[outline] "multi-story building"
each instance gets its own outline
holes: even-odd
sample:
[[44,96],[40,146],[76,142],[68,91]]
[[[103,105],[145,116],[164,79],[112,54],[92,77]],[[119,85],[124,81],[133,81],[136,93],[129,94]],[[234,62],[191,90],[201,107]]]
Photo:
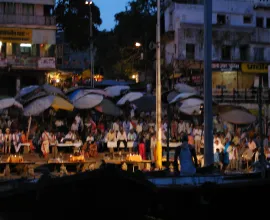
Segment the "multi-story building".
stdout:
[[34,84],[39,84],[44,83],[46,73],[55,69],[55,54],[56,32],[56,22],[53,13],[55,2],[55,0],[0,0],[0,95],[15,95],[18,90],[23,86]]
[[[249,89],[253,87],[259,73],[263,75],[264,84],[267,84],[268,79],[267,74],[270,61],[270,1],[266,0],[213,0],[212,23],[212,73],[213,79],[212,83],[213,89],[220,89],[227,91]],[[165,19],[165,38],[166,40],[164,49],[165,63],[168,65],[173,65],[178,75],[187,75],[183,80],[188,80],[191,84],[199,86],[202,85],[203,67],[204,51],[203,53],[204,35],[204,0],[168,0],[166,4]]]

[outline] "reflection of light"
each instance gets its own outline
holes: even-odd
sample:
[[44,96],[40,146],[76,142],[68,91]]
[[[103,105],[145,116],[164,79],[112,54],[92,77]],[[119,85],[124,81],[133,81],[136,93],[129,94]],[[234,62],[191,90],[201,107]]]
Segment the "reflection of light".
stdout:
[[85,1],[85,4],[88,5],[92,4],[94,2],[90,1]]
[[137,77],[134,75],[132,75],[132,79],[135,79]]
[[22,43],[21,42],[20,47],[31,47],[31,44]]
[[2,41],[0,41],[0,47],[2,47]]
[[56,83],[59,83],[60,81],[60,79],[56,79]]

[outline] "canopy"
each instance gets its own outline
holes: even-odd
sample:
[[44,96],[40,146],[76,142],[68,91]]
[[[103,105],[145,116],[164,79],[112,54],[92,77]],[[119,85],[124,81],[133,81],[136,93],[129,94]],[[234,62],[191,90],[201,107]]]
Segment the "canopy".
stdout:
[[121,95],[123,91],[129,90],[131,88],[128,86],[124,85],[122,86],[119,85],[115,86],[110,86],[106,88],[105,89],[106,92],[112,97],[116,97]]
[[35,116],[39,115],[47,109],[51,107],[55,109],[56,110],[63,109],[61,110],[73,111],[74,107],[73,105],[66,100],[58,96],[51,95],[49,96],[43,97],[35,100],[28,104],[24,109],[24,115],[27,116]]
[[121,98],[117,103],[117,105],[124,105],[127,101],[131,102],[140,98],[144,95],[143,94],[142,92],[130,92],[128,93]]
[[107,99],[103,99],[101,103],[97,106],[95,108],[97,111],[102,113],[106,115],[109,115],[117,117],[121,115],[122,113],[121,109],[114,104],[111,100]]
[[146,95],[132,102],[137,108],[136,110],[139,112],[149,112],[156,111],[156,97],[151,95]]
[[179,111],[185,114],[190,115],[198,115],[200,112],[200,105],[204,103],[205,102],[201,99],[195,98],[190,98],[185,100],[184,99],[181,103],[181,107],[180,105]]
[[103,98],[103,96],[102,95],[94,94],[89,94],[87,95],[86,95],[80,98],[73,102],[73,103],[75,107],[75,108],[80,109],[90,109],[98,105],[102,102]]
[[0,109],[6,109],[14,106],[15,107],[22,109],[23,109],[23,106],[13,98],[2,98],[4,99],[0,99]]
[[236,109],[226,112],[220,114],[220,118],[225,121],[230,123],[235,124],[242,125],[240,124],[246,125],[244,124],[249,124],[253,123],[256,119],[257,118],[253,115],[243,110],[237,109]]
[[102,95],[106,97],[108,96],[107,92],[103,90],[99,89],[78,89],[80,90],[75,90],[75,91],[68,95],[69,99],[73,102],[88,94],[97,94]]
[[175,90],[179,92],[180,93],[197,93],[196,89],[186,84],[178,83],[180,84],[176,84],[175,86]]
[[172,104],[180,100],[186,99],[192,97],[197,96],[197,93],[181,93],[177,95],[168,103]]

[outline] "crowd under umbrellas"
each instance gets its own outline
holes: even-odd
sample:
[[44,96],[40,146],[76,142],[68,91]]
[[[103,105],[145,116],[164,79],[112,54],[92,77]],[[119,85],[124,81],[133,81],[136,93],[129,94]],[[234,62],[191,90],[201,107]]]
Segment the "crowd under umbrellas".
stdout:
[[[28,153],[24,150],[42,154],[45,158],[49,158],[51,152],[54,159],[58,157],[57,146],[64,145],[65,141],[72,141],[74,149],[73,153],[77,155],[81,154],[88,157],[97,157],[97,154],[109,151],[108,146],[108,136],[114,135],[112,141],[116,143],[113,148],[118,151],[120,146],[124,147],[127,151],[127,146],[131,147],[130,152],[139,155],[145,160],[150,160],[153,164],[155,160],[155,119],[156,97],[148,91],[134,91],[128,86],[110,86],[104,89],[95,89],[87,87],[75,87],[65,92],[51,85],[46,84],[41,86],[34,85],[22,89],[15,98],[3,97],[0,101],[0,108],[3,114],[8,117],[10,113],[10,109],[17,109],[19,116],[12,119],[20,118],[20,122],[13,126],[7,124],[1,127],[5,131],[10,131],[4,134],[1,144],[2,147],[8,147],[9,151],[2,151],[5,153],[19,154]],[[164,93],[163,108],[162,127],[164,147],[173,148],[182,144],[181,138],[184,133],[196,140],[194,144],[191,140],[191,145],[199,146],[196,150],[198,155],[201,155],[201,150],[203,143],[198,144],[196,135],[192,129],[197,130],[203,125],[202,114],[203,97],[199,95],[195,89],[184,84],[176,84],[174,90]],[[245,109],[232,106],[219,106],[213,101],[213,107],[218,119],[239,126],[252,124],[256,121],[256,117],[251,114]],[[18,148],[23,145],[30,142],[30,148]],[[4,136],[10,133],[12,134],[7,142]],[[184,120],[186,124],[184,129],[180,128]],[[203,132],[200,133],[200,143],[203,138]],[[168,105],[172,112],[167,112]],[[169,121],[167,113],[171,115]],[[123,139],[117,139],[119,135]],[[199,159],[203,161],[203,155]],[[127,143],[132,141],[132,145]]]

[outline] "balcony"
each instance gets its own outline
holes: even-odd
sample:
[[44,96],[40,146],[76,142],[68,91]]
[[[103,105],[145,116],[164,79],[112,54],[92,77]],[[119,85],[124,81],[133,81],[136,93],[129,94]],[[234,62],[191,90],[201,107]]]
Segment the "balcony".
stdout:
[[11,15],[1,14],[0,17],[0,24],[9,24],[28,25],[41,25],[52,26],[56,25],[56,21],[55,17],[51,16],[36,16],[18,15]]
[[29,69],[48,70],[54,69],[56,68],[55,59],[54,57],[28,57],[20,56],[22,57],[16,56],[7,56],[9,57],[0,59],[0,68],[4,68],[8,67],[12,69]]

